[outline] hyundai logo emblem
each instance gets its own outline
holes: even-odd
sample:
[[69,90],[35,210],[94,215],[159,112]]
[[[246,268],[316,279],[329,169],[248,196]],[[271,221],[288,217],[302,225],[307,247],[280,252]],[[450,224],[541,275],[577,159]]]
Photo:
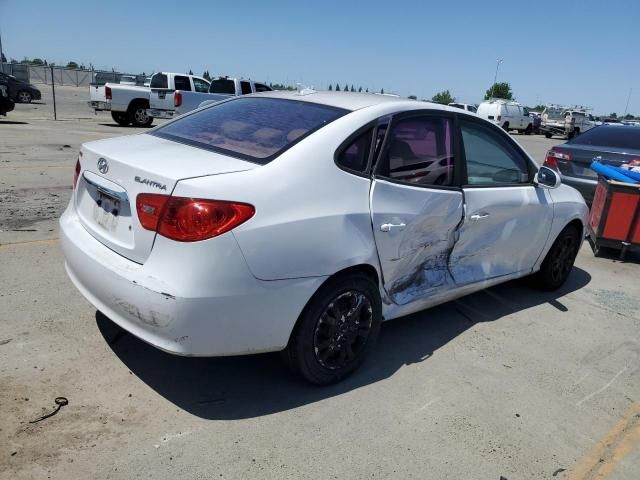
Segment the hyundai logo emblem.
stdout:
[[104,158],[100,158],[97,163],[97,167],[100,173],[105,174],[108,172],[109,168],[108,161]]

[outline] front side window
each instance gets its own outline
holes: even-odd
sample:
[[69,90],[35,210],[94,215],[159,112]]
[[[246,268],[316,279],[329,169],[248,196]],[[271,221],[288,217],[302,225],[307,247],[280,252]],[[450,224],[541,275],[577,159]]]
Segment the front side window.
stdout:
[[203,93],[207,93],[209,90],[209,83],[202,79],[194,77],[193,80],[194,88],[196,92]]
[[336,160],[337,164],[342,167],[360,173],[365,172],[367,168],[369,155],[371,146],[371,141],[372,129],[369,129],[357,137],[345,148],[341,151]]
[[492,185],[528,183],[528,175],[527,160],[514,148],[489,127],[478,123],[461,120],[460,123],[465,154],[468,180],[468,185]]
[[176,90],[187,91],[191,91],[191,87],[189,79],[189,77],[183,76],[175,76],[174,82],[175,84],[175,88]]
[[342,109],[308,102],[269,98],[240,97],[229,101],[218,103],[160,127],[150,134],[167,139],[263,164],[268,163],[296,142],[348,112]]
[[436,116],[421,116],[402,119],[391,126],[382,158],[380,160],[379,175],[394,180],[422,185],[436,185],[449,186],[453,184],[454,158],[452,144],[452,124],[450,119]]

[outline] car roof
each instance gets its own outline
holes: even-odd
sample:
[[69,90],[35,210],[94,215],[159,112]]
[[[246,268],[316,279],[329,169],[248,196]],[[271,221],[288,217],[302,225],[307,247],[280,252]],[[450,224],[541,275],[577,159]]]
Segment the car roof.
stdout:
[[277,98],[321,104],[352,111],[381,104],[408,104],[414,107],[417,104],[424,104],[425,108],[438,109],[449,111],[458,111],[450,107],[443,105],[429,102],[425,102],[393,96],[371,93],[342,92],[326,91],[315,91],[303,92],[293,91],[276,91],[262,92],[255,94],[256,96],[273,98]]

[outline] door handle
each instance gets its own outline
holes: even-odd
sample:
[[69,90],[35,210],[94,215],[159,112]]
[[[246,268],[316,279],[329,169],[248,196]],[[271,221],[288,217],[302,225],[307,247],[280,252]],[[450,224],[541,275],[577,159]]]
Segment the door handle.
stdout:
[[389,232],[394,229],[402,230],[406,227],[406,223],[394,224],[386,223],[388,224],[382,224],[379,229],[383,232]]
[[472,221],[476,221],[489,217],[489,214],[487,213],[477,213],[479,214],[474,214],[470,216],[470,220]]

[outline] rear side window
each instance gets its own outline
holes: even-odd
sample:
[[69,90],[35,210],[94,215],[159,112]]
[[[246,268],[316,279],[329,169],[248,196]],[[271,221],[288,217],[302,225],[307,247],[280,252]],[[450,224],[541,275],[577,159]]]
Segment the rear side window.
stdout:
[[242,95],[251,94],[252,92],[250,83],[246,81],[241,81],[241,91]]
[[235,95],[235,84],[233,80],[225,79],[212,80],[209,90],[209,93],[226,94]]
[[369,129],[354,139],[351,143],[341,150],[335,162],[341,167],[356,172],[362,173],[367,169],[368,161],[371,145],[371,141],[372,129]]
[[599,126],[588,130],[567,142],[569,144],[573,144],[619,148],[633,150],[640,150],[640,128],[636,127],[628,127],[614,126],[610,127],[604,126]]
[[150,86],[152,88],[168,88],[168,82],[167,75],[165,74],[159,73],[152,76]]
[[461,119],[460,123],[467,166],[468,185],[491,185],[528,183],[528,173],[527,162],[517,150],[491,129],[483,125]]
[[273,90],[269,87],[263,84],[259,83],[255,83],[254,85],[255,87],[255,91],[258,92],[263,92],[269,91]]
[[176,90],[189,91],[191,91],[191,87],[189,79],[189,77],[183,76],[175,76],[174,81]]
[[392,125],[387,137],[387,145],[380,160],[379,175],[394,180],[422,185],[437,185],[448,186],[452,185],[454,164],[452,141],[452,122],[447,118],[435,116],[421,116],[403,119]]
[[348,112],[342,109],[307,102],[279,99],[245,97],[219,103],[160,127],[151,134],[156,136],[229,155],[263,164],[268,163],[296,142]]

